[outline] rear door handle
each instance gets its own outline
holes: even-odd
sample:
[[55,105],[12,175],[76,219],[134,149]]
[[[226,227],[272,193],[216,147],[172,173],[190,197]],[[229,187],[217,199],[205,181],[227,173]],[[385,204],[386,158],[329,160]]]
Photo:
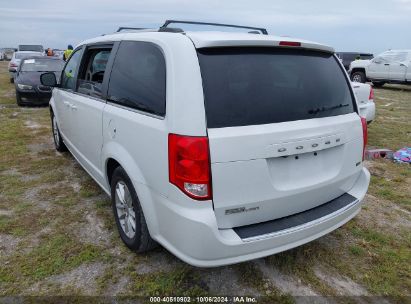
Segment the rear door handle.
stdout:
[[383,65],[388,66],[391,65],[387,63]]

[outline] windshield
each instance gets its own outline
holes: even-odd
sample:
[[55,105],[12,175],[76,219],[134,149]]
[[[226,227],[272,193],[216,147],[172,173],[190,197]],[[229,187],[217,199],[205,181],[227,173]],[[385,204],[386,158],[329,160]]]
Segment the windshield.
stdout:
[[43,52],[44,50],[43,46],[39,45],[19,45],[19,51],[30,51]]
[[61,72],[63,68],[64,64],[64,61],[60,60],[40,59],[25,59],[22,66],[20,71],[27,72],[44,72],[48,71],[53,72]]
[[22,59],[35,56],[39,56],[43,55],[37,52],[31,52],[33,53],[29,52],[31,53],[16,53],[15,56],[16,59]]
[[298,49],[298,50],[271,48],[257,48],[228,48],[200,49],[198,53],[201,70],[205,100],[205,107],[208,127],[213,128],[265,124],[325,117],[347,114],[354,111],[353,97],[348,82],[340,65],[337,60],[332,54]]

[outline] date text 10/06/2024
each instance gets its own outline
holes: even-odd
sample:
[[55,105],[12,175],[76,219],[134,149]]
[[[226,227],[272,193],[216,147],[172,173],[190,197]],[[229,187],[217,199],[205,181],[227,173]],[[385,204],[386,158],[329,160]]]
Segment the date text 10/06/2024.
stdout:
[[203,296],[191,297],[184,297],[169,296],[165,297],[150,297],[150,302],[153,303],[189,303],[193,302],[198,303],[258,303],[257,298],[253,297],[243,296],[235,296],[229,297],[221,296],[213,297],[207,296],[201,297]]

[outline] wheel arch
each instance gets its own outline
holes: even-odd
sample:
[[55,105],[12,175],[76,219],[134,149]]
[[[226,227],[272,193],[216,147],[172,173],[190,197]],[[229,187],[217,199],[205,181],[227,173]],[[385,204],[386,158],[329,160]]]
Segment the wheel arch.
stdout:
[[154,205],[153,198],[142,172],[138,165],[131,155],[119,144],[115,142],[110,142],[104,146],[102,155],[103,157],[104,171],[106,182],[111,194],[111,181],[114,171],[118,166],[122,167],[130,179],[136,192],[147,223],[150,234],[155,240],[155,236],[158,235],[158,229],[156,209]]
[[366,72],[365,68],[361,67],[355,67],[357,68],[353,68],[351,72],[351,75],[356,72],[363,72],[366,76]]
[[115,159],[111,157],[107,159],[106,163],[105,172],[108,184],[111,185],[111,181],[114,171],[117,167],[122,167],[120,163]]
[[50,114],[51,114],[55,115],[58,120],[56,109],[55,111],[55,105],[53,96],[51,96],[49,103],[49,108]]

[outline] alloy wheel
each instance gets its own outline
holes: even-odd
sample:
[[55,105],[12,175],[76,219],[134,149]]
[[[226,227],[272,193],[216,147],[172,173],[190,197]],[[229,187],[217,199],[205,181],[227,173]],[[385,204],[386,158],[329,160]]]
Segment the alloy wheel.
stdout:
[[134,238],[136,231],[136,217],[132,202],[131,194],[127,186],[123,181],[119,181],[116,185],[115,192],[115,204],[117,212],[118,219],[121,227],[126,236],[131,239]]
[[56,145],[59,146],[60,142],[58,127],[56,118],[54,116],[53,118],[53,134]]
[[356,74],[358,75],[354,75],[352,80],[354,81],[352,82],[361,82],[361,80],[362,80],[360,75]]

